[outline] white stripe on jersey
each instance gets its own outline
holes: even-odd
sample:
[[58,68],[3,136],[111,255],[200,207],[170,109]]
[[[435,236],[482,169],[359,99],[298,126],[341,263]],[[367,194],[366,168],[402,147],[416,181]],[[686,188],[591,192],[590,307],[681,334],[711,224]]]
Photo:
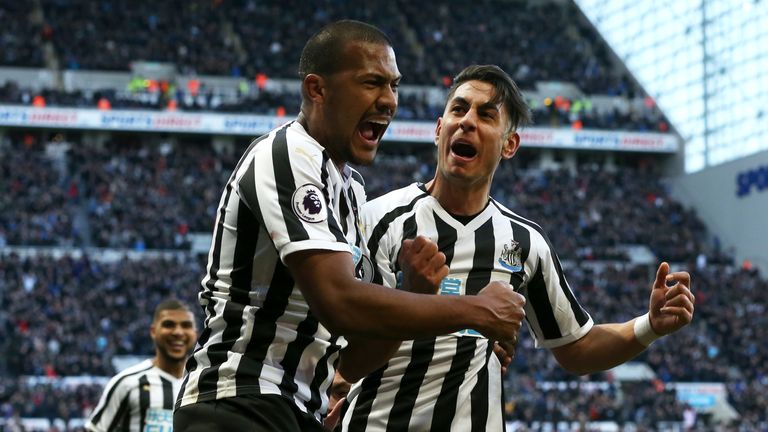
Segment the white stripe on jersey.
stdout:
[[294,400],[298,408],[319,418],[327,409],[327,390],[332,382],[338,351],[346,345],[346,340],[332,336],[310,312],[309,306],[282,261],[287,255],[301,250],[316,249],[349,252],[364,245],[358,229],[357,206],[365,201],[362,178],[349,167],[341,174],[323,148],[296,122],[291,122],[255,140],[241,159],[224,190],[220,202],[207,268],[199,299],[206,313],[205,325],[197,349],[187,364],[188,374],[177,406],[246,394],[278,394]]
[[[397,259],[402,241],[422,234],[435,241],[446,257],[450,272],[441,285],[441,295],[474,295],[492,280],[507,281],[527,297],[526,312],[530,327],[538,345],[552,347],[566,344],[583,336],[593,325],[592,320],[576,301],[561,271],[558,259],[538,225],[518,216],[493,200],[484,210],[465,225],[446,212],[435,199],[427,194],[422,185],[413,184],[380,197],[363,206],[361,214],[367,244],[375,269],[374,281],[390,287],[397,286]],[[491,350],[490,342],[472,329],[450,335],[403,343],[388,365],[356,384],[349,393],[350,404],[342,421],[343,431],[417,430],[503,431],[500,363]]]
[[172,427],[173,405],[179,392],[181,380],[153,365],[152,360],[148,359],[121,372],[113,377],[106,385],[99,401],[86,425],[86,429],[90,431],[114,431],[137,432],[142,431],[148,427],[152,430],[163,431],[170,431]]

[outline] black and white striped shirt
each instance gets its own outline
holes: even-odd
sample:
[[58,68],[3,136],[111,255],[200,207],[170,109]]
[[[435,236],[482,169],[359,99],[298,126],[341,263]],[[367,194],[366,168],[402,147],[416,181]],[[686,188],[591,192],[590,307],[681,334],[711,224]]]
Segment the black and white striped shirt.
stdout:
[[[584,336],[593,325],[592,319],[577,302],[563,275],[558,258],[538,225],[515,214],[492,199],[484,210],[465,225],[443,209],[435,198],[429,195],[421,184],[413,184],[380,197],[363,206],[361,216],[374,269],[373,282],[392,287],[397,286],[399,269],[397,259],[402,241],[420,234],[433,239],[446,257],[451,273],[441,282],[440,295],[474,295],[491,281],[499,280],[508,282],[527,298],[526,319],[538,346],[550,348],[566,344]],[[499,361],[492,351],[492,343],[471,328],[448,335],[403,342],[395,355],[387,365],[354,385],[348,396],[349,405],[342,420],[343,431],[504,431],[501,370]]]
[[86,430],[104,432],[122,431],[127,432],[143,432],[147,431],[168,432],[172,431],[173,419],[173,407],[181,384],[181,380],[153,365],[153,360],[149,359],[124,370],[112,378],[105,387],[99,402],[86,425]]
[[240,160],[221,197],[207,269],[199,299],[206,312],[205,324],[197,348],[187,364],[188,375],[185,379],[177,406],[248,394],[281,394],[318,419],[327,411],[327,392],[333,378],[339,350],[347,344],[343,338],[334,336],[317,320],[283,262],[288,254],[309,249],[351,252],[360,272],[362,237],[359,231],[357,209],[365,200],[362,177],[349,167],[340,173],[321,145],[309,135],[298,122],[291,122],[255,140]]

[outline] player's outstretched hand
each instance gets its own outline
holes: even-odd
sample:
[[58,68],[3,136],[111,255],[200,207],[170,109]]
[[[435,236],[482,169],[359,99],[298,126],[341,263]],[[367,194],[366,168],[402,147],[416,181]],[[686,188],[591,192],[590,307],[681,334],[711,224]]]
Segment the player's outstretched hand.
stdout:
[[658,267],[656,278],[652,287],[650,298],[649,316],[652,329],[657,335],[665,335],[676,331],[691,322],[693,317],[695,298],[691,290],[691,278],[688,272],[678,272],[670,273],[669,263],[664,262]]
[[398,264],[402,270],[403,278],[403,289],[414,293],[429,294],[435,294],[439,291],[440,283],[448,274],[449,270],[446,264],[446,256],[438,250],[438,246],[435,242],[424,236],[420,235],[413,239],[407,239],[403,241],[398,259]]
[[499,281],[495,281],[490,283],[478,293],[485,301],[490,310],[490,320],[485,327],[476,329],[489,339],[497,341],[506,351],[514,353],[514,348],[517,343],[518,334],[525,316],[524,308],[526,301],[524,296],[514,291],[512,287],[507,283]]

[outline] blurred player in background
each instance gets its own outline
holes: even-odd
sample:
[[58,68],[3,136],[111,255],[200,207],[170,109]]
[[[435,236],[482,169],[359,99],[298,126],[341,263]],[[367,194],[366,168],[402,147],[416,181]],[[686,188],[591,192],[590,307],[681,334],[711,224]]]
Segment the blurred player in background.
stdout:
[[155,309],[149,333],[155,345],[155,356],[136,365],[124,370],[112,378],[105,387],[99,402],[86,425],[86,430],[104,432],[109,431],[142,432],[146,430],[159,431],[170,431],[172,427],[173,407],[180,388],[186,360],[197,339],[196,325],[194,317],[188,306],[174,299],[161,302]]
[[[504,282],[491,283],[479,296],[453,297],[415,294],[370,284],[371,262],[362,252],[362,239],[359,229],[358,208],[365,200],[362,178],[346,162],[369,164],[376,154],[380,141],[398,106],[397,88],[401,79],[390,40],[378,28],[356,21],[339,21],[323,28],[306,43],[299,64],[303,100],[299,117],[255,140],[241,159],[224,190],[220,204],[200,300],[207,314],[199,345],[187,364],[187,373],[174,416],[175,432],[231,430],[266,431],[319,431],[328,405],[328,391],[347,336],[386,338],[401,340],[443,334],[469,327],[504,343],[515,338],[520,326],[522,298]],[[406,245],[404,290],[433,292],[448,270],[436,245],[422,238]]]
[[[473,296],[490,281],[506,281],[526,297],[525,316],[538,347],[550,348],[562,368],[579,375],[609,369],[639,355],[656,337],[673,332],[692,321],[694,298],[690,290],[690,276],[685,272],[669,273],[669,264],[661,263],[650,293],[649,314],[624,323],[596,325],[577,301],[564,276],[557,256],[541,226],[517,215],[489,196],[493,177],[500,161],[514,157],[519,145],[518,127],[528,122],[530,113],[517,86],[498,66],[473,66],[467,68],[454,79],[442,118],[438,119],[435,140],[439,157],[435,178],[426,184],[417,183],[389,193],[364,205],[361,212],[370,255],[374,262],[374,282],[397,288],[401,279],[398,259],[404,240],[420,235],[435,240],[451,272],[440,284],[440,296]],[[343,431],[503,431],[502,362],[493,353],[493,342],[471,328],[446,335],[402,342],[390,362],[355,385],[350,392],[342,420]],[[341,365],[335,386],[343,388],[343,380],[354,382],[363,376],[359,373],[369,359],[390,358],[393,342],[371,341],[352,366]]]

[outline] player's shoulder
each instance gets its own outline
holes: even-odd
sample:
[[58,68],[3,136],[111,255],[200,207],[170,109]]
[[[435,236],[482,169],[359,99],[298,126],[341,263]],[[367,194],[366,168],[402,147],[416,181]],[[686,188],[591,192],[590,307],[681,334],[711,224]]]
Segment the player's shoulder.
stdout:
[[293,120],[278,126],[261,136],[252,141],[245,155],[252,154],[258,154],[266,152],[272,153],[273,147],[282,145],[288,148],[291,153],[297,152],[309,156],[322,158],[323,148],[315,139],[310,136],[298,121]]
[[124,369],[115,375],[112,379],[119,379],[134,376],[140,375],[144,373],[148,372],[155,368],[152,359],[146,359],[134,365],[128,367]]
[[544,241],[544,230],[539,223],[520,214],[510,209],[495,199],[491,198],[491,205],[493,205],[501,216],[507,219],[512,223],[529,231],[532,237],[539,237]]
[[310,157],[314,159],[322,160],[323,156],[324,148],[320,145],[318,141],[311,136],[298,121],[293,121],[283,126],[285,129],[285,138],[288,149],[291,153]]
[[423,184],[419,183],[414,183],[399,189],[396,189],[380,196],[367,202],[363,207],[364,212],[374,214],[384,214],[395,209],[414,204],[418,198],[428,196]]

